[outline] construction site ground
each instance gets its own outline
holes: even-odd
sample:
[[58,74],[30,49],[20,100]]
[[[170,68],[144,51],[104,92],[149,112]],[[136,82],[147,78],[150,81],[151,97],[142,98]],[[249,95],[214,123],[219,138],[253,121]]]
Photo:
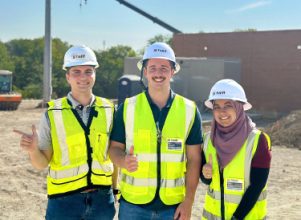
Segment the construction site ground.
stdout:
[[[20,137],[13,132],[14,127],[30,133],[32,124],[38,125],[40,119],[45,109],[35,108],[41,100],[23,100],[17,111],[0,111],[0,116],[1,120],[0,127],[0,188],[0,220],[37,220],[44,219],[45,211],[47,203],[46,186],[46,178],[47,171],[38,171],[33,168],[28,159],[28,155],[21,150],[19,146]],[[271,136],[273,157],[268,186],[268,219],[277,220],[289,219],[290,220],[297,220],[301,219],[301,127],[301,110],[290,113],[282,118],[256,118],[255,122]],[[205,195],[205,185],[199,182],[192,213],[192,219],[200,219]],[[211,129],[207,122],[205,129]]]

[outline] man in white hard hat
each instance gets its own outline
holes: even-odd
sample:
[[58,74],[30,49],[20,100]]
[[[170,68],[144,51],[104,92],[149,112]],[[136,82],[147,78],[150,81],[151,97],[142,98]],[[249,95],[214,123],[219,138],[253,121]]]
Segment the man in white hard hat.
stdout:
[[111,130],[114,111],[113,105],[109,100],[93,95],[92,91],[95,81],[95,77],[96,68],[99,66],[94,52],[89,48],[85,46],[73,46],[65,53],[63,68],[66,72],[66,78],[71,88],[71,90],[66,97],[48,102],[49,108],[43,116],[39,128],[39,133],[33,124],[32,129],[32,133],[28,134],[21,131],[14,130],[21,135],[20,147],[28,153],[32,164],[36,169],[43,169],[49,166],[47,181],[48,202],[46,214],[46,220],[87,219],[99,219],[110,220],[114,218],[115,212],[113,191],[112,186],[116,189],[117,179],[113,173],[114,169],[107,153],[109,140],[109,135]]
[[202,141],[201,119],[195,103],[173,92],[170,87],[170,81],[173,76],[180,68],[176,61],[174,51],[166,44],[157,42],[147,48],[142,59],[138,64],[138,68],[142,71],[148,83],[146,91],[125,100],[117,111],[112,132],[109,153],[113,163],[122,168],[121,172],[120,183],[121,196],[119,210],[119,219],[135,220],[148,219],[190,219],[195,193],[199,181],[200,155],[200,148]]

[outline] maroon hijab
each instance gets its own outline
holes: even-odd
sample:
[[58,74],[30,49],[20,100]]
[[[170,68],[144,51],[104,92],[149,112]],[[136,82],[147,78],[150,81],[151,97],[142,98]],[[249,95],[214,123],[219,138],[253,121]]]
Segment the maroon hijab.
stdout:
[[235,122],[231,125],[227,127],[224,127],[217,123],[213,117],[211,132],[211,140],[213,144],[217,151],[218,160],[221,168],[222,169],[231,161],[243,145],[249,134],[256,125],[252,121],[245,113],[243,107],[243,103],[235,101],[231,101],[232,104],[236,112],[237,117]]

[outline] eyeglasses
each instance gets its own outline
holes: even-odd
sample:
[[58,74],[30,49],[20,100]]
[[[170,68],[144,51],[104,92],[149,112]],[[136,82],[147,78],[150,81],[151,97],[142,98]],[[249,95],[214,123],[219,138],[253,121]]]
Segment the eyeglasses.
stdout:
[[158,72],[164,74],[165,74],[171,71],[171,69],[167,67],[162,67],[158,68],[154,67],[149,67],[151,68],[147,68],[149,73],[154,73]]

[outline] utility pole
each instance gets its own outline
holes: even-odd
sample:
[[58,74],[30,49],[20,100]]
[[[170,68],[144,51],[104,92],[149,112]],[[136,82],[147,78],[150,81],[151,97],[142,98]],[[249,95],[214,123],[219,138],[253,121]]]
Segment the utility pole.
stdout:
[[44,50],[44,64],[43,85],[43,105],[44,105],[49,101],[51,100],[52,88],[51,82],[52,78],[51,76],[52,72],[52,52],[51,25],[51,0],[45,0],[45,23]]

